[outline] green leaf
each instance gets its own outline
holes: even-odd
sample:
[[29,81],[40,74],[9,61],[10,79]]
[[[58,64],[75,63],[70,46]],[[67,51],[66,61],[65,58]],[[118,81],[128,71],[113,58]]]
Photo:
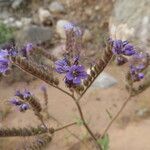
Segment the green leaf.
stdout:
[[77,125],[81,126],[82,124],[83,126],[83,120],[80,118],[76,118]]
[[105,136],[104,134],[104,137],[97,140],[98,144],[100,144],[102,148],[102,150],[109,150],[109,137],[107,133]]
[[107,113],[110,119],[114,118],[113,117],[111,113],[110,113],[108,109],[106,109],[106,113]]

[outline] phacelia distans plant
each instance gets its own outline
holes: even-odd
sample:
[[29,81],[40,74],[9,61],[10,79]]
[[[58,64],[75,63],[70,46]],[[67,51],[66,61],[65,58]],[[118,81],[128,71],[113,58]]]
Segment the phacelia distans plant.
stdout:
[[[33,43],[29,43],[19,50],[14,47],[5,48],[0,50],[0,73],[4,75],[8,74],[11,69],[13,65],[45,82],[49,85],[55,88],[59,91],[69,96],[74,102],[77,107],[81,121],[83,125],[95,143],[96,148],[100,150],[106,150],[103,144],[102,139],[106,140],[107,136],[107,132],[113,123],[125,107],[129,101],[135,94],[134,83],[140,81],[144,78],[144,72],[150,64],[150,59],[148,53],[143,53],[138,51],[135,46],[128,41],[116,40],[109,38],[108,40],[101,58],[98,59],[94,64],[89,67],[85,66],[81,64],[82,52],[81,54],[82,46],[82,36],[83,34],[80,28],[72,24],[66,24],[64,28],[66,32],[66,46],[63,58],[59,58],[59,59],[52,55],[42,48],[32,44]],[[128,97],[118,112],[111,120],[109,124],[105,128],[103,133],[99,133],[98,138],[89,126],[84,116],[80,102],[82,98],[87,91],[95,80],[113,59],[115,57],[116,64],[120,66],[128,63],[129,68],[127,72],[126,77],[128,83],[127,88],[129,92],[129,96]],[[37,136],[38,139],[29,146],[26,146],[28,150],[31,149],[42,149],[46,145],[52,140],[52,134],[58,131],[78,123],[76,121],[57,129],[47,127],[49,126],[45,122],[42,112],[44,110],[48,111],[48,96],[47,92],[46,87],[42,86],[41,89],[44,95],[45,104],[45,108],[42,107],[37,97],[28,90],[26,89],[23,91],[18,90],[10,101],[10,103],[13,107],[17,107],[20,112],[25,112],[29,110],[32,110],[37,118],[41,121],[42,127],[40,126],[28,128],[24,128],[0,129],[0,137],[17,136]],[[42,56],[50,60],[54,64],[51,66],[38,64],[37,62],[33,61],[32,57],[34,53],[38,53]],[[60,83],[60,79],[62,79],[67,89],[62,88]],[[56,73],[60,74],[63,78],[58,79],[55,75]],[[87,73],[88,67],[90,71]]]

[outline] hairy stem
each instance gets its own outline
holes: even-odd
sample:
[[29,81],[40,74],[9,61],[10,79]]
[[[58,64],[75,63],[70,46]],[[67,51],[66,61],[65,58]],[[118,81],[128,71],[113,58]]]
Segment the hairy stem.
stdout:
[[40,79],[41,80],[42,80],[48,84],[48,85],[52,86],[57,89],[69,96],[72,97],[72,95],[68,92],[59,87],[55,85],[50,84],[47,80],[42,79],[38,76],[34,74],[33,73],[28,71],[24,68],[15,62],[13,62],[14,65],[22,70],[27,73],[35,77]]
[[78,101],[74,98],[75,103],[78,109],[79,114],[83,122],[83,124],[86,129],[94,141],[99,150],[102,150],[101,145],[100,146],[97,142],[97,140],[94,134],[90,128],[87,124],[84,117],[81,107]]
[[117,113],[110,122],[105,129],[101,137],[103,137],[108,131],[112,125],[123,111],[126,106],[131,99],[132,96],[130,94],[129,96],[122,105],[118,112]]
[[91,86],[93,83],[104,69],[109,65],[113,58],[113,54],[110,59],[106,65],[104,67],[99,74],[97,74],[93,80],[92,80],[88,86],[80,96],[79,95],[78,101],[80,101],[80,100],[87,91]]
[[35,112],[35,114],[37,117],[41,122],[45,129],[48,129],[43,119],[43,117],[39,112]]
[[74,122],[69,124],[68,124],[59,128],[55,129],[55,132],[65,129],[69,127],[77,124],[78,123]]

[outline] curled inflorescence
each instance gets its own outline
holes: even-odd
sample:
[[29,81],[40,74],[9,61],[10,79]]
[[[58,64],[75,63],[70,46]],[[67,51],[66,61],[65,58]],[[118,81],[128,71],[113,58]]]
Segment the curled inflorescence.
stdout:
[[80,85],[82,80],[83,79],[87,78],[87,74],[84,67],[85,66],[79,65],[79,58],[78,56],[74,58],[73,63],[70,62],[69,59],[65,58],[61,60],[56,61],[55,64],[56,71],[61,74],[65,74],[65,78],[64,80],[66,85],[71,88],[72,87],[74,87]]
[[[4,137],[15,136],[33,136],[41,134],[47,133],[47,130],[45,128],[41,127],[36,127],[38,128],[32,127],[28,127],[30,128],[23,127],[25,128],[0,128],[0,137]],[[54,129],[52,128],[50,128],[49,131],[49,133],[52,133],[50,134],[54,133]]]
[[32,108],[34,111],[40,112],[42,109],[41,104],[37,101],[40,101],[27,90],[25,88],[24,92],[17,91],[15,95],[16,96],[20,98],[23,102],[27,102]]
[[139,52],[135,47],[135,46],[127,41],[117,40],[110,40],[110,41],[112,45],[112,51],[116,58],[115,60],[118,65],[122,65],[128,62],[129,62],[129,66],[130,70],[128,76],[133,82],[139,81],[144,78],[144,75],[143,70],[145,70],[146,69],[148,65],[149,55],[146,53]]
[[35,141],[34,141],[31,143],[26,144],[25,147],[22,148],[25,150],[40,150],[44,147],[49,143],[51,142],[52,138],[50,135],[46,134],[36,137]]

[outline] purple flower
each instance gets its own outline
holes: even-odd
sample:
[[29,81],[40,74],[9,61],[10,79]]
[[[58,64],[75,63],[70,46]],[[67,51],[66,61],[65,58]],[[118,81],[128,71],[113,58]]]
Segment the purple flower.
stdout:
[[80,57],[78,56],[80,55],[78,55],[74,57],[73,60],[73,65],[78,65]]
[[46,87],[47,86],[43,85],[40,87],[41,91],[46,91]]
[[77,84],[77,85],[81,83],[81,79],[83,79],[87,78],[87,73],[85,72],[85,68],[81,65],[74,65],[72,66],[71,66],[68,72],[67,71],[65,78],[66,76],[66,80],[72,81],[73,84]]
[[23,112],[29,109],[29,104],[23,102],[15,98],[14,98],[10,100],[10,103],[18,107],[19,107],[20,112]]
[[29,105],[25,103],[24,103],[20,105],[19,108],[20,112],[23,112],[29,109]]
[[126,44],[123,49],[123,54],[129,56],[134,55],[136,52],[132,44]]
[[144,78],[144,75],[141,71],[146,67],[142,64],[141,64],[137,66],[130,65],[130,73],[133,81],[139,81]]
[[143,79],[144,78],[144,74],[143,73],[139,73],[138,76],[139,79]]
[[15,94],[15,96],[17,96],[23,99],[25,99],[31,97],[32,95],[29,90],[25,89],[24,92],[20,92],[20,90],[17,90]]
[[73,31],[74,35],[79,36],[83,35],[82,34],[82,32],[79,27],[76,26],[72,23],[66,23],[64,26],[65,31]]
[[113,46],[112,50],[115,55],[121,54],[124,55],[130,56],[135,54],[136,52],[133,45],[128,42],[129,41],[116,40],[114,41],[113,42]]
[[33,44],[32,43],[28,43],[26,46],[26,50],[28,54],[33,48]]
[[10,100],[10,103],[17,106],[21,105],[23,102],[15,98],[14,98]]
[[28,57],[28,56],[32,50],[33,48],[33,44],[31,43],[29,43],[25,45],[21,50],[22,54],[24,57]]
[[9,62],[9,60],[4,58],[0,58],[0,73],[1,73],[5,74],[9,69],[10,60]]
[[8,56],[8,51],[6,50],[0,50],[0,59],[5,58]]
[[22,97],[23,97],[23,94],[19,91],[21,90],[17,90],[15,94],[15,96]]
[[112,50],[114,54],[121,54],[122,52],[123,45],[122,40],[116,40],[114,41],[113,42],[113,49]]
[[117,56],[115,60],[116,64],[118,65],[122,65],[126,63],[127,62],[128,62],[127,58],[126,58],[122,56]]
[[68,62],[66,58],[64,58],[64,59],[56,61],[55,64],[56,72],[61,73],[59,74],[65,73],[70,70],[68,69],[70,68],[68,64]]
[[125,41],[123,41],[122,45],[123,43],[123,47],[127,45],[129,43],[126,39]]
[[23,93],[23,98],[26,98],[24,99],[31,97],[32,96],[29,90],[25,89]]
[[67,30],[71,30],[76,26],[72,23],[67,23],[64,25],[64,29]]

